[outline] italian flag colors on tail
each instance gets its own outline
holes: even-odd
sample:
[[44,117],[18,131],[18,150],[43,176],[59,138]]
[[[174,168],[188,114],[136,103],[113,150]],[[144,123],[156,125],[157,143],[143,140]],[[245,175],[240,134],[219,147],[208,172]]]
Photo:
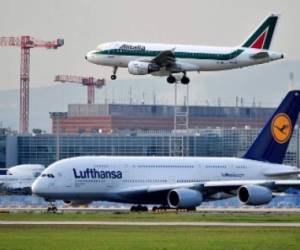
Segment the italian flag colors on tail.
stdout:
[[263,21],[263,22],[252,34],[243,44],[241,47],[250,48],[260,49],[264,49],[268,50],[270,47],[275,28],[277,23],[278,17],[278,15],[272,14]]

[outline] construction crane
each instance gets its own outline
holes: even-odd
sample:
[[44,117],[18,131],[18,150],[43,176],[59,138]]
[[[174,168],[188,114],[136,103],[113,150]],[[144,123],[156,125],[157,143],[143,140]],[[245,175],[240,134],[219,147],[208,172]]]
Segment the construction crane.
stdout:
[[102,88],[105,84],[105,79],[97,79],[93,77],[86,77],[70,75],[56,75],[54,81],[59,82],[63,82],[63,83],[67,82],[76,83],[83,84],[81,85],[87,86],[87,100],[88,104],[94,104],[95,102],[95,88]]
[[29,91],[30,73],[29,75],[30,67],[30,49],[34,48],[38,48],[55,49],[64,45],[64,39],[57,39],[53,41],[45,41],[34,38],[27,35],[17,37],[0,37],[0,47],[21,47],[21,53],[20,76],[20,117],[19,132],[23,134],[28,133],[29,125]]

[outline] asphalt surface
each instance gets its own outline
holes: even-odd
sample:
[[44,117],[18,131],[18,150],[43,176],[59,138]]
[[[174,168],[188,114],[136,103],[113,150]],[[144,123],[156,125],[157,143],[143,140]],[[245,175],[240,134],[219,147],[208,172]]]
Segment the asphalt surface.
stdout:
[[287,227],[300,228],[300,223],[242,223],[220,222],[137,222],[117,221],[119,222],[113,221],[0,221],[0,225],[85,225],[108,226],[180,226],[203,227],[282,227]]
[[[300,213],[300,208],[266,208],[248,207],[246,208],[199,208],[194,212],[203,213],[234,213],[257,214],[263,214],[267,213],[278,214],[296,214]],[[58,212],[83,212],[83,213],[87,212],[91,213],[108,212],[129,212],[129,207],[100,207],[96,208],[90,207],[58,207]],[[45,207],[0,207],[0,212],[8,213],[13,212],[44,212],[48,209]],[[174,210],[170,210],[170,212],[174,212]]]

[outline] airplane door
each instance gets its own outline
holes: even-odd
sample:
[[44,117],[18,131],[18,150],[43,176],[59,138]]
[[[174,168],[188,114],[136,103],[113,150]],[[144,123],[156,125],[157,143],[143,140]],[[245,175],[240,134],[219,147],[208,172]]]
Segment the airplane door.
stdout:
[[175,176],[170,176],[169,179],[170,183],[176,183],[176,179]]

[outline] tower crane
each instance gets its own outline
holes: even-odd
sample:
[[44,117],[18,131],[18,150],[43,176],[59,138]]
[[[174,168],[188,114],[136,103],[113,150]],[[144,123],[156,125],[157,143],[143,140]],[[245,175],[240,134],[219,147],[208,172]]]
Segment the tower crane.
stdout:
[[63,82],[63,83],[67,82],[76,83],[83,84],[81,85],[87,86],[87,100],[88,104],[94,104],[95,102],[95,88],[102,88],[105,84],[105,79],[97,79],[93,77],[86,77],[71,75],[56,75],[54,81],[59,82]]
[[30,49],[34,48],[38,48],[55,49],[64,45],[64,39],[57,39],[53,41],[47,41],[39,40],[33,37],[26,35],[22,36],[16,37],[0,37],[0,47],[20,47],[21,49],[20,77],[20,115],[19,132],[25,134],[23,133],[28,133],[29,125],[29,91],[30,73],[29,75],[30,69]]

